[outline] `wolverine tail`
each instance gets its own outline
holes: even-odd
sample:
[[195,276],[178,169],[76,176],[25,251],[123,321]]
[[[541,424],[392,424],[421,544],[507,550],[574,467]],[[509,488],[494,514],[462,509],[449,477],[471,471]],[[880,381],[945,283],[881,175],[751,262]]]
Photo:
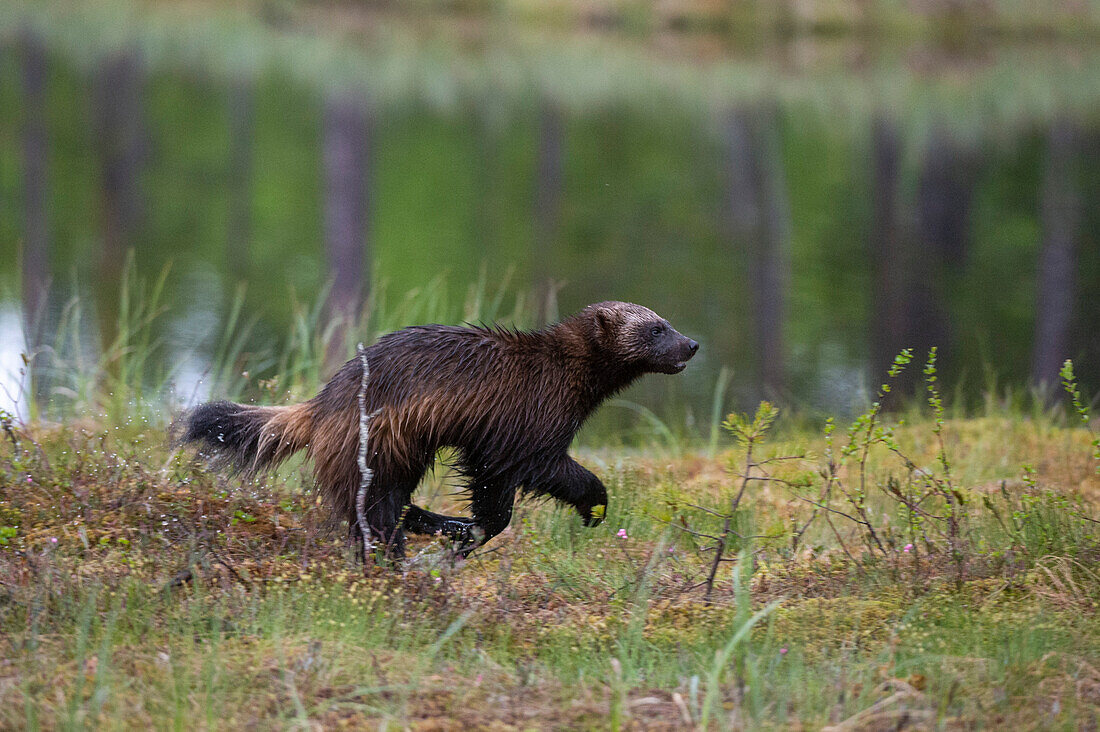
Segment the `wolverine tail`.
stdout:
[[310,402],[280,407],[242,405],[226,401],[205,403],[184,414],[177,423],[178,445],[197,445],[200,454],[210,460],[215,467],[233,474],[255,475],[275,467],[295,452],[309,446],[313,430],[313,422]]

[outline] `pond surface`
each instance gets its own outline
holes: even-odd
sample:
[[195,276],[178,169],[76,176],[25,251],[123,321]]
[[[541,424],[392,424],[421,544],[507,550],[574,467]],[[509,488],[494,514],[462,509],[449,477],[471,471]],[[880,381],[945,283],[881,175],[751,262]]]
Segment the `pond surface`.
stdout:
[[[990,41],[964,48],[795,38],[761,49],[733,41],[654,51],[652,44],[614,38],[440,46],[359,41],[314,48],[318,34],[249,29],[253,53],[245,63],[210,39],[187,46],[157,25],[76,33],[71,19],[51,17],[21,28],[9,24],[0,56],[0,366],[5,375],[0,408],[17,400],[23,320],[38,312],[31,338],[71,363],[103,352],[117,335],[127,257],[148,289],[169,266],[150,340],[183,401],[230,389],[212,371],[250,372],[232,391],[262,397],[256,383],[277,373],[301,328],[324,329],[335,309],[371,302],[377,316],[366,333],[427,320],[514,319],[523,327],[607,298],[645,303],[703,345],[697,360],[678,378],[652,377],[624,397],[659,414],[677,433],[708,429],[714,406],[745,408],[764,396],[808,410],[848,411],[866,401],[897,349],[938,347],[944,383],[970,405],[989,387],[1052,381],[1063,358],[1074,358],[1085,386],[1100,384],[1100,206],[1100,59],[1089,43]],[[226,321],[236,317],[241,345],[224,369]],[[80,337],[60,345],[60,327],[73,327]],[[624,404],[618,421],[646,420]],[[315,309],[331,283],[330,309]]]

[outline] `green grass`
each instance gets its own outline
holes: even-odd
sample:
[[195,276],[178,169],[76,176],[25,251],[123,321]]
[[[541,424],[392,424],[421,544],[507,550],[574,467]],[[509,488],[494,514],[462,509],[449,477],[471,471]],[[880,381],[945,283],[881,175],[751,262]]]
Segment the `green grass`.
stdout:
[[[713,533],[721,521],[695,506],[721,512],[740,482],[727,470],[745,458],[726,438],[713,459],[689,449],[655,458],[646,450],[611,448],[580,453],[607,481],[613,504],[603,526],[585,530],[569,512],[548,504],[522,503],[511,528],[459,567],[435,544],[414,543],[416,558],[404,571],[360,568],[313,498],[299,466],[258,484],[226,482],[166,450],[159,426],[87,421],[14,427],[0,454],[0,524],[15,529],[0,549],[0,728],[325,726],[553,726],[606,728],[706,722],[709,728],[822,726],[874,708],[877,721],[907,709],[910,719],[951,728],[973,724],[1018,728],[1071,728],[1092,723],[1100,711],[1100,634],[1095,616],[1100,599],[1095,524],[1073,516],[1093,512],[1100,490],[1086,430],[1005,414],[943,423],[957,482],[999,508],[1000,520],[979,499],[968,503],[967,577],[957,588],[950,559],[934,545],[917,566],[908,554],[844,556],[827,526],[812,526],[798,552],[789,552],[790,528],[808,516],[808,507],[780,484],[757,485],[744,496],[742,527],[768,537],[744,543],[740,559],[722,565],[711,604],[702,599],[710,544],[673,526]],[[931,422],[916,422],[897,429],[895,438],[923,463],[937,459]],[[758,454],[821,453],[825,446],[816,432],[788,430]],[[874,449],[869,464],[875,482],[898,469],[887,450]],[[839,536],[858,547],[856,527],[837,521]],[[1037,466],[1025,483],[1017,478],[1024,462]],[[433,507],[456,509],[446,497]]]

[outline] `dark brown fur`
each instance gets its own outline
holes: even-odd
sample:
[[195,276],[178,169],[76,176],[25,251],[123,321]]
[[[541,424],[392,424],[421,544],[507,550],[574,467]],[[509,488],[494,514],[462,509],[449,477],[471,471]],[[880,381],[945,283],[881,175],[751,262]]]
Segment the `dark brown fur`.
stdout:
[[[371,419],[368,461],[375,474],[365,505],[370,531],[398,556],[404,551],[403,529],[417,533],[444,532],[469,549],[499,533],[509,524],[516,490],[552,497],[574,506],[587,523],[593,523],[592,508],[606,505],[606,491],[599,479],[568,456],[567,449],[583,422],[602,401],[647,372],[678,373],[698,347],[649,309],[627,303],[607,302],[593,305],[555,325],[529,332],[484,327],[416,326],[385,335],[366,351],[370,369],[366,411],[377,414]],[[349,360],[313,400],[289,407],[250,407],[221,401],[202,405],[185,416],[182,443],[202,443],[202,451],[228,468],[252,474],[271,467],[302,448],[314,462],[315,480],[329,506],[357,532],[355,500],[360,481],[358,464],[360,359]],[[412,494],[440,447],[455,447],[458,469],[468,482],[473,519],[437,515],[410,504]]]

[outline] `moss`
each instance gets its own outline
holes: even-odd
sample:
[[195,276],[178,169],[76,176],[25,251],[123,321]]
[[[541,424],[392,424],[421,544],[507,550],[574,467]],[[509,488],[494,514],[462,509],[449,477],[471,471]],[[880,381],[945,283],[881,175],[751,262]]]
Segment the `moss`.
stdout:
[[894,624],[903,616],[905,608],[900,601],[851,597],[811,598],[789,603],[777,609],[767,630],[780,644],[802,646],[808,653],[843,646],[865,647],[875,644],[884,644],[890,637]]
[[0,501],[0,526],[9,526],[14,527],[22,525],[23,519],[22,511],[4,501]]
[[670,646],[678,644],[689,645],[712,638],[729,636],[736,609],[725,605],[708,604],[701,602],[690,602],[653,610],[649,613],[643,635],[647,640],[656,644]]

